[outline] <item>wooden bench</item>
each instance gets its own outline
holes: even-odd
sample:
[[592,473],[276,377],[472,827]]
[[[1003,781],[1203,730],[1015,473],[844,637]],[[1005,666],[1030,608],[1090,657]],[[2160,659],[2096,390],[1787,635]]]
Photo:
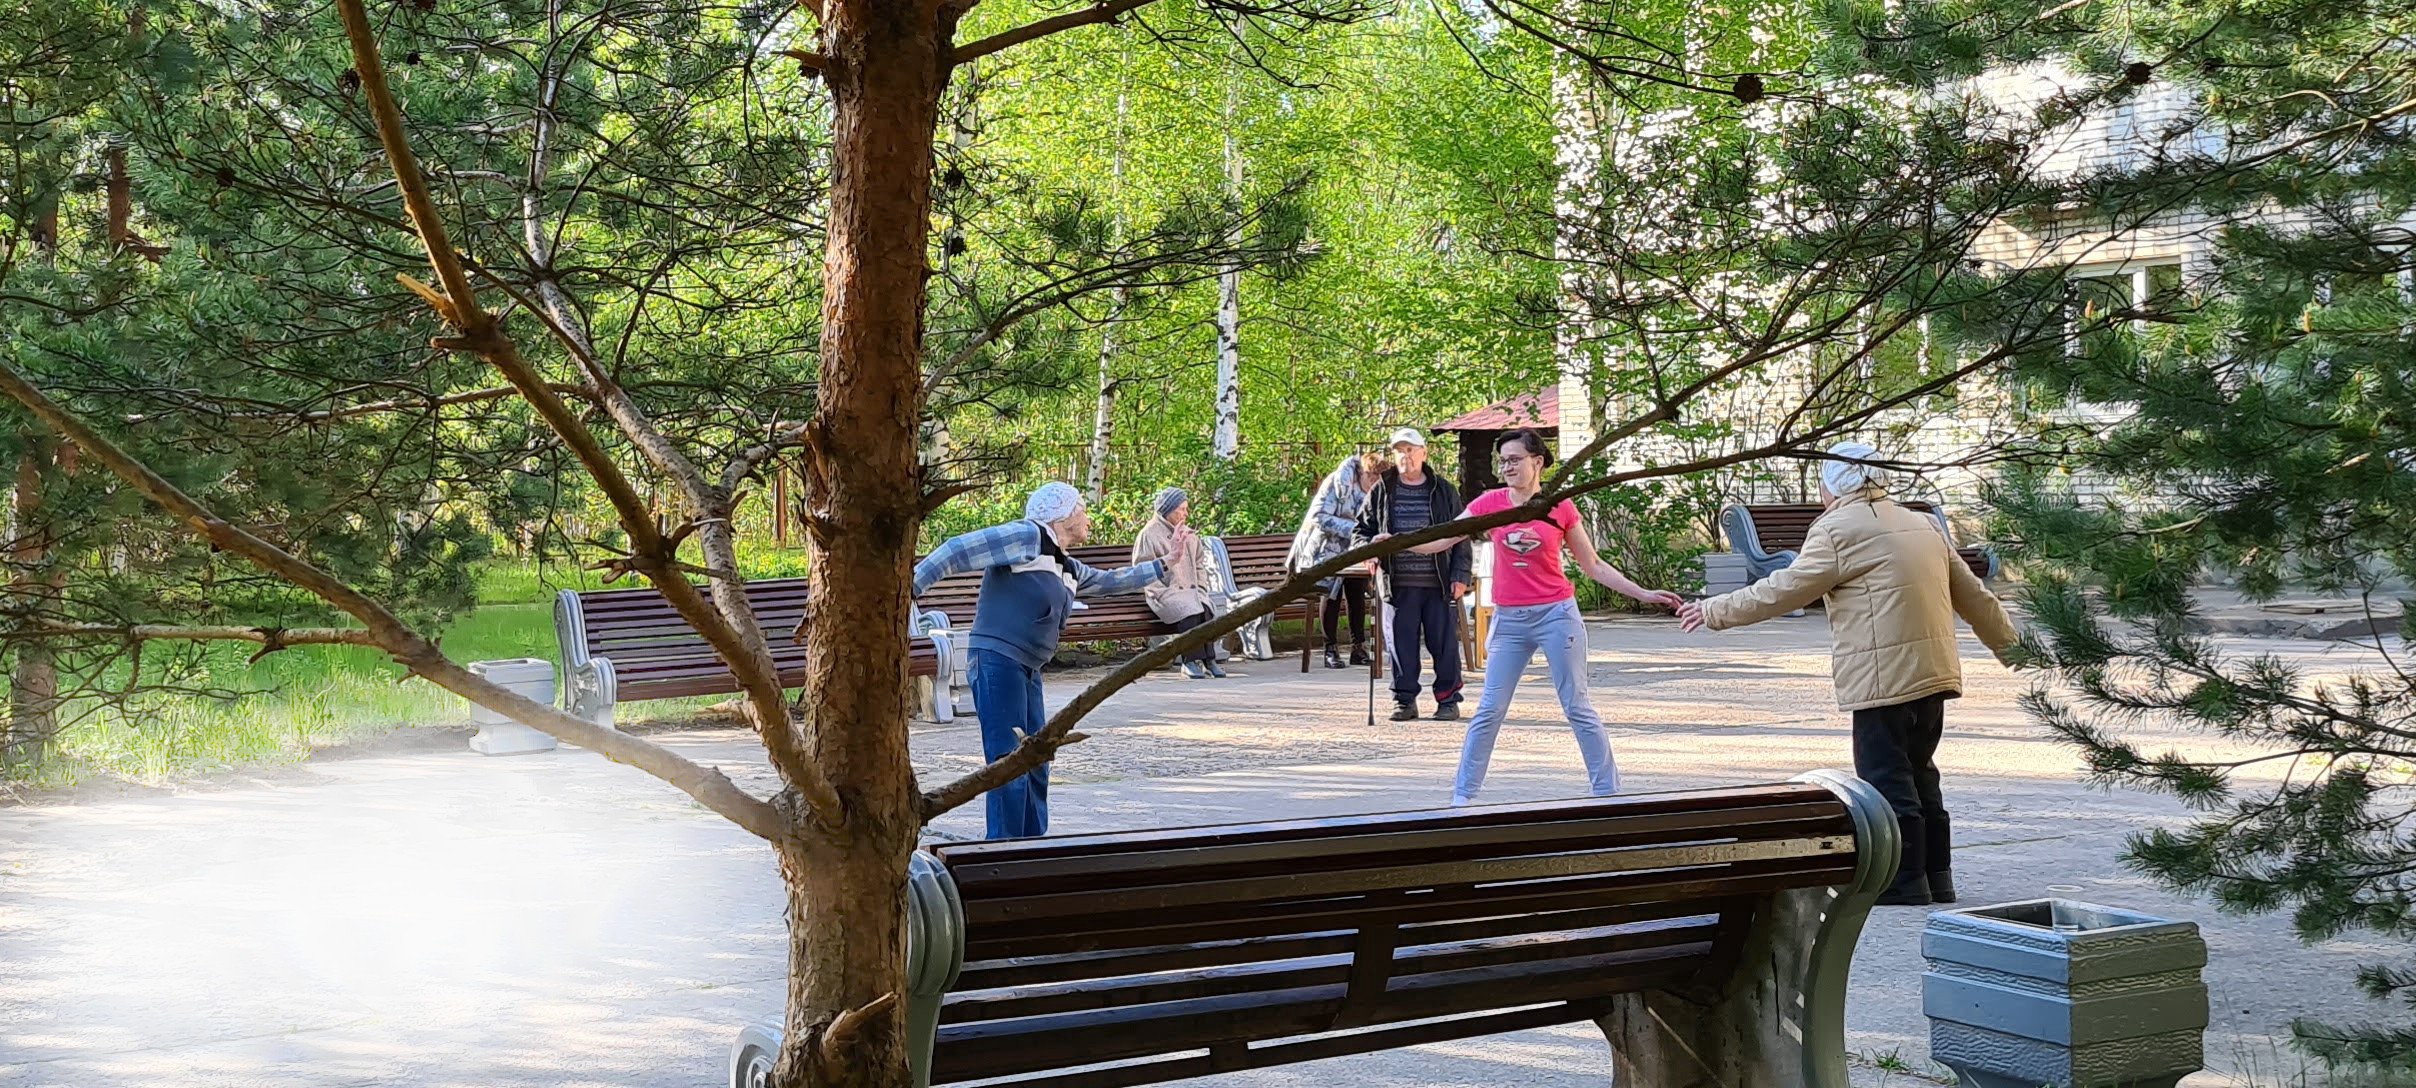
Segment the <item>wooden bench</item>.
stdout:
[[[1205,537],[1210,594],[1222,593],[1234,604],[1244,603],[1288,579],[1282,559],[1290,544],[1290,536],[1250,536],[1230,538]],[[1070,614],[1061,640],[1071,643],[1168,637],[1178,632],[1149,611],[1144,595],[1136,594],[1084,599],[1085,609]],[[966,572],[938,581],[917,602],[923,616],[945,617],[945,628],[955,633],[955,659],[951,673],[959,684],[968,680],[964,636],[973,623],[982,572]],[[1244,653],[1257,661],[1275,658],[1269,627],[1276,618],[1296,611],[1312,628],[1319,598],[1311,594],[1238,632]],[[1111,569],[1130,564],[1131,544],[1080,545],[1067,553],[1088,566]],[[1304,642],[1299,669],[1308,672],[1310,659]]]
[[[1844,773],[1823,770],[1784,784],[1435,811],[944,845],[916,853],[908,883],[908,1051],[918,1085],[972,1082],[1113,1088],[1584,1021],[1598,1021],[1611,1041],[1619,1084],[1845,1087],[1844,999],[1851,954],[1870,906],[1897,866],[1897,822],[1876,790]],[[732,1088],[759,1088],[776,1058],[782,1024],[774,1019],[743,1028],[731,1055]]]
[[[735,694],[740,690],[734,675],[719,656],[655,588],[649,587],[598,591],[561,591],[556,598],[554,620],[565,675],[562,699],[566,711],[610,728],[616,703],[710,694]],[[791,637],[803,613],[807,582],[802,577],[749,582],[745,588],[749,604],[770,645],[783,686],[802,686],[806,665],[805,648]],[[932,714],[937,721],[952,721],[951,680],[955,634],[941,626],[919,634],[911,641],[909,673],[933,679]]]
[[[597,591],[562,591],[556,597],[555,626],[565,673],[564,705],[573,713],[609,726],[615,703],[706,694],[735,694],[739,687],[724,663],[652,587]],[[982,574],[975,572],[944,578],[919,600],[909,674],[933,679],[930,715],[938,722],[953,721],[963,677],[964,636],[972,624]],[[804,609],[805,578],[752,581],[745,586],[751,607],[770,640],[784,686],[803,683],[805,650],[789,638]],[[1281,554],[1290,537],[1243,537],[1227,542],[1209,538],[1212,590],[1263,591],[1282,581]],[[1087,608],[1070,616],[1064,638],[1073,642],[1163,637],[1176,633],[1152,614],[1138,593],[1085,600]],[[1130,544],[1083,546],[1068,553],[1088,565],[1111,568],[1128,565]],[[1261,621],[1258,641],[1243,640],[1256,658],[1274,657]],[[1303,598],[1302,615],[1313,615],[1315,598]],[[1273,563],[1265,559],[1272,541],[1276,545]],[[1309,669],[1304,648],[1301,669]]]
[[[1749,581],[1757,581],[1790,564],[1804,543],[1810,526],[1826,509],[1819,503],[1732,505],[1723,508],[1720,522],[1732,550],[1746,557]],[[1910,510],[1928,514],[1947,541],[1973,573],[1984,580],[1992,580],[1999,571],[1999,562],[1992,550],[1982,546],[1958,547],[1943,513],[1927,502],[1911,501],[1900,504]]]
[[[1214,581],[1211,591],[1225,593],[1237,606],[1275,589],[1293,576],[1287,562],[1293,539],[1289,534],[1206,538]],[[1296,613],[1305,633],[1300,653],[1300,669],[1305,672],[1310,668],[1310,650],[1324,597],[1313,590],[1265,617],[1244,626],[1237,633],[1246,653],[1255,660],[1271,660],[1276,656],[1272,632],[1275,621]]]

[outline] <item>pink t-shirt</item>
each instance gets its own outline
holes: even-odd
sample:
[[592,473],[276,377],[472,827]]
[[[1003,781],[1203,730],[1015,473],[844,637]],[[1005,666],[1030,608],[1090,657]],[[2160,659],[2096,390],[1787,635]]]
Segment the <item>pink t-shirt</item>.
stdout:
[[[1577,524],[1578,514],[1572,502],[1564,499],[1551,509],[1548,521],[1527,521],[1493,528],[1486,534],[1494,547],[1492,596],[1497,605],[1517,607],[1554,603],[1574,597],[1574,589],[1563,568],[1563,542],[1569,529]],[[1465,516],[1479,516],[1501,512],[1519,506],[1505,487],[1485,492],[1465,507]]]

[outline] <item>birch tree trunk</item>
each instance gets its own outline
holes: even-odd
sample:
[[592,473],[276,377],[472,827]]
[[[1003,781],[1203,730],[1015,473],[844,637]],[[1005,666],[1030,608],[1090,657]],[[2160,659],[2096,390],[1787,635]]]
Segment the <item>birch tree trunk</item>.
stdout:
[[1112,294],[1107,321],[1103,329],[1097,367],[1097,398],[1085,491],[1091,502],[1096,503],[1104,497],[1120,380],[1115,376],[1113,364],[1117,349],[1116,334],[1124,309],[1129,299],[1129,289],[1120,286]]
[[[1239,264],[1229,264],[1219,275],[1219,306],[1217,316],[1217,397],[1212,452],[1217,459],[1229,463],[1237,460],[1240,452],[1239,414],[1240,410],[1240,348],[1238,343],[1240,270]],[[1223,147],[1228,197],[1237,203],[1241,198],[1243,167],[1238,138],[1239,83],[1229,56]],[[1233,29],[1237,37],[1243,28],[1237,20]]]
[[[1107,319],[1103,327],[1097,369],[1097,399],[1085,490],[1090,502],[1097,503],[1103,498],[1112,446],[1115,410],[1120,383],[1114,373],[1118,329],[1131,294],[1129,287],[1120,285],[1112,292]],[[1129,112],[1129,89],[1120,85],[1117,101],[1116,139],[1113,156],[1111,193],[1116,207],[1115,243],[1121,245],[1124,240],[1123,182],[1126,165],[1126,124]]]

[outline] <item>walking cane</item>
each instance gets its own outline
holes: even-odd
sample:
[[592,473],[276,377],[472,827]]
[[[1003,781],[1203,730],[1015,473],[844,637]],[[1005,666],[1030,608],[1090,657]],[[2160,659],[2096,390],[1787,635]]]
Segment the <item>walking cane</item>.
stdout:
[[1384,579],[1380,568],[1370,573],[1374,610],[1371,622],[1374,630],[1374,645],[1376,652],[1370,657],[1367,704],[1367,726],[1372,729],[1377,721],[1374,712],[1377,681],[1381,676],[1385,654],[1387,625],[1384,598]]

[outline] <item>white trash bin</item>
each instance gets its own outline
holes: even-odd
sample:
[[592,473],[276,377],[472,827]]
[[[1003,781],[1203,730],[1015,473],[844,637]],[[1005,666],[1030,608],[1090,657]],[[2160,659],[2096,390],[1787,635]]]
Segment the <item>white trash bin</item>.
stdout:
[[[480,729],[470,741],[472,751],[491,756],[549,751],[557,747],[556,738],[474,703],[470,710],[472,722]],[[556,698],[556,677],[553,663],[544,659],[522,658],[471,663],[468,668],[471,672],[540,704],[551,705]]]

